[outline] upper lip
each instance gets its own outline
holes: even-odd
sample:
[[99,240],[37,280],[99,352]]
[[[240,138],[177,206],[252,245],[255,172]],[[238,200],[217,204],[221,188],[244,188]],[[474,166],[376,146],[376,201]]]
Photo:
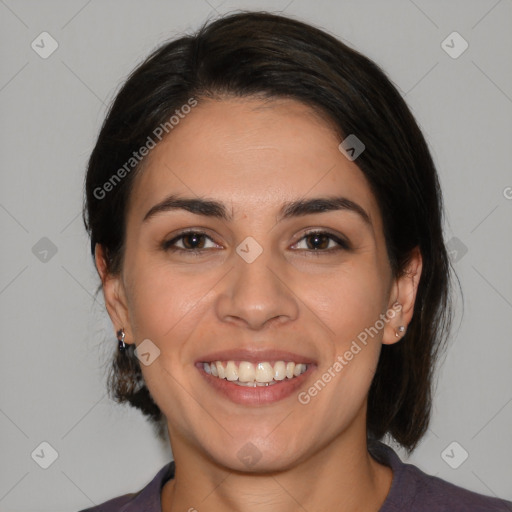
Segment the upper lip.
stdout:
[[275,349],[261,349],[234,349],[211,352],[197,359],[196,363],[219,361],[245,361],[255,363],[269,361],[291,361],[297,363],[305,363],[314,364],[315,362],[312,357],[302,355],[292,352]]

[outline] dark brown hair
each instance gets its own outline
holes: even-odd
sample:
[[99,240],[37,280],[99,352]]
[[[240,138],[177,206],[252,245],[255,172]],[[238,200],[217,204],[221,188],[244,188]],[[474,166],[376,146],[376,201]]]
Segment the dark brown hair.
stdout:
[[[385,74],[375,63],[330,35],[309,25],[286,17],[260,12],[244,12],[226,16],[205,25],[195,34],[166,43],[153,52],[127,79],[111,106],[89,161],[85,186],[84,223],[90,235],[93,258],[96,244],[101,244],[105,251],[108,271],[114,275],[122,268],[127,206],[134,177],[142,165],[136,165],[104,194],[105,184],[148,140],[158,126],[169,121],[170,116],[191,99],[237,97],[292,98],[310,106],[329,118],[342,138],[354,133],[367,147],[356,161],[376,197],[382,217],[389,260],[395,277],[402,273],[413,248],[419,247],[424,262],[412,320],[403,339],[394,345],[384,345],[368,397],[367,432],[369,438],[381,439],[387,433],[410,452],[426,431],[430,419],[434,365],[446,339],[451,318],[449,293],[450,267],[442,235],[442,201],[436,170],[423,135],[405,102]],[[130,344],[127,355],[115,355],[108,383],[111,394],[117,401],[130,403],[161,425],[164,419],[143,381],[139,363]]]

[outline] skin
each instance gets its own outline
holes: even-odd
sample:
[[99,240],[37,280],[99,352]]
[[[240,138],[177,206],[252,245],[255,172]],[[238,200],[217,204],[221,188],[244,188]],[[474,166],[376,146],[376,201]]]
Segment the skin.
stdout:
[[[106,306],[115,328],[125,328],[127,344],[149,339],[160,349],[160,356],[142,370],[149,390],[166,417],[176,468],[176,477],[162,488],[162,509],[166,512],[195,508],[200,511],[241,510],[248,512],[309,510],[378,511],[391,487],[392,469],[376,462],[367,451],[365,425],[368,393],[382,345],[399,342],[398,327],[410,323],[421,269],[421,255],[415,250],[404,275],[393,277],[386,250],[380,211],[363,173],[337,149],[340,141],[330,124],[304,105],[292,100],[225,99],[201,101],[148,156],[144,170],[137,176],[128,209],[125,257],[120,275],[108,274],[100,245],[96,249],[96,262],[103,284]],[[218,393],[202,378],[193,362],[210,351],[238,348],[280,348],[310,357],[318,364],[299,391],[307,390],[350,346],[357,336],[399,301],[401,309],[306,406],[297,401],[297,393],[275,403],[258,406],[237,405]],[[327,211],[276,221],[284,201],[341,195],[360,205],[367,212],[371,225],[351,210]],[[144,223],[145,213],[170,194],[221,201],[232,219],[228,221],[176,209],[156,214]],[[189,227],[206,232],[209,238],[199,239],[204,252],[197,254],[164,251],[160,245]],[[351,248],[328,252],[338,244],[327,237],[316,250],[314,238],[304,236],[312,227],[348,239]],[[236,247],[250,235],[264,250],[251,264],[237,254]],[[262,457],[249,469],[236,453],[250,441]],[[191,239],[177,241],[178,247],[191,247]]]

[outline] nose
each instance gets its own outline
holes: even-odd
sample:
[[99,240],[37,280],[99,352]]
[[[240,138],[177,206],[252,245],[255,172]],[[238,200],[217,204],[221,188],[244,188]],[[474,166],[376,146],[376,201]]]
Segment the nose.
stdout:
[[219,291],[216,302],[216,314],[221,321],[237,324],[255,330],[261,329],[270,324],[279,324],[293,321],[298,317],[299,307],[296,296],[287,284],[287,270],[284,264],[280,265],[273,260],[270,251],[264,250],[255,260],[249,263],[239,256],[234,255],[234,267],[222,282],[222,287]]

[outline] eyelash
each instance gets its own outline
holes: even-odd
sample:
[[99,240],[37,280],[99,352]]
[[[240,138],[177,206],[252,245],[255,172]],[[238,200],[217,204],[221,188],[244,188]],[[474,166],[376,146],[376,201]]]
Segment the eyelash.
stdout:
[[[326,237],[339,245],[337,247],[328,249],[298,249],[301,251],[305,251],[313,255],[318,257],[322,254],[331,254],[343,250],[350,250],[350,246],[348,242],[329,232],[320,230],[313,230],[304,234],[294,245],[297,244],[306,238],[315,235],[328,236]],[[210,250],[208,249],[185,249],[175,246],[174,244],[188,235],[195,235],[204,236],[215,243],[205,232],[192,230],[182,232],[177,236],[162,243],[162,248],[164,251],[179,252],[190,254],[198,256],[204,251]]]

